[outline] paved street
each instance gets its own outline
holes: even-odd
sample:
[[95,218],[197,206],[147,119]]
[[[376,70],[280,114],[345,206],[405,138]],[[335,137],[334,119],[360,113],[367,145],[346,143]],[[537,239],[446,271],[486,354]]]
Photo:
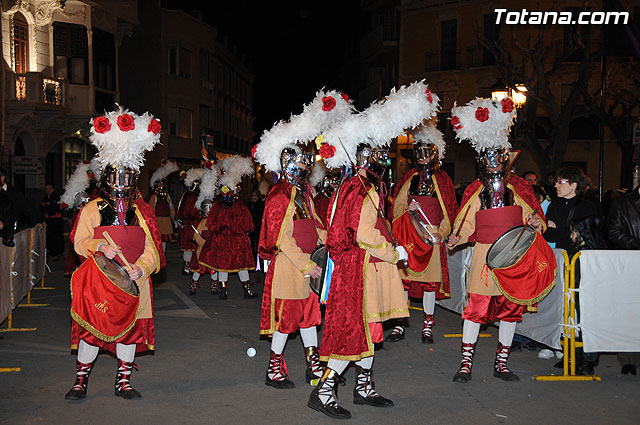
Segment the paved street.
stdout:
[[[291,390],[277,390],[263,385],[269,353],[269,340],[259,338],[260,299],[245,300],[236,276],[232,275],[229,300],[223,301],[208,293],[208,277],[201,277],[202,287],[194,298],[188,295],[188,278],[180,274],[181,260],[177,245],[170,245],[168,267],[155,279],[156,353],[135,358],[141,370],[133,372],[132,385],[144,395],[142,400],[127,401],[112,394],[117,360],[106,354],[100,355],[91,375],[87,399],[79,402],[67,402],[63,396],[73,383],[75,376],[75,356],[69,352],[69,280],[62,275],[63,261],[51,263],[52,273],[47,275],[46,284],[56,290],[33,292],[32,303],[48,303],[47,307],[19,307],[13,313],[13,327],[38,329],[32,332],[9,332],[0,334],[0,368],[21,368],[19,372],[0,373],[0,424],[318,424],[335,422],[305,406],[312,388],[304,383],[305,365],[300,337],[290,338],[285,353],[289,373],[298,386]],[[512,354],[509,364],[522,380],[517,383],[503,382],[492,376],[493,359],[497,342],[497,328],[489,327],[486,332],[493,336],[481,338],[476,351],[472,381],[467,384],[452,383],[451,379],[459,365],[460,338],[444,338],[443,334],[461,332],[460,316],[436,307],[435,345],[423,345],[420,341],[422,313],[413,309],[406,339],[394,344],[387,343],[376,354],[375,370],[376,390],[396,403],[394,408],[386,409],[352,405],[354,371],[350,368],[345,374],[348,383],[338,391],[341,404],[352,412],[354,424],[597,424],[640,424],[640,376],[621,375],[615,355],[603,355],[595,372],[603,379],[599,382],[541,382],[530,379],[533,374],[560,373],[552,367],[556,360],[537,359],[537,353],[524,351]],[[258,351],[253,359],[245,353],[250,346]],[[252,273],[252,280],[259,280],[258,274]]]

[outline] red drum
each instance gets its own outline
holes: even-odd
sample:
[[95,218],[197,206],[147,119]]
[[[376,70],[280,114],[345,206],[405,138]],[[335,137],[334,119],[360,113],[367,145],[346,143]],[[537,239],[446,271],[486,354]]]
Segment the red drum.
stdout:
[[115,262],[106,258],[101,254],[93,254],[72,274],[71,283],[72,300],[71,305],[71,316],[80,326],[88,331],[97,338],[106,342],[113,342],[125,335],[136,323],[139,304],[139,293],[135,282],[130,280],[127,272]]
[[509,300],[520,305],[532,305],[538,302],[551,291],[555,283],[555,276],[557,268],[555,257],[551,248],[540,234],[530,227],[518,226],[506,232],[494,242],[487,253],[486,264],[491,270],[493,279],[501,293]]

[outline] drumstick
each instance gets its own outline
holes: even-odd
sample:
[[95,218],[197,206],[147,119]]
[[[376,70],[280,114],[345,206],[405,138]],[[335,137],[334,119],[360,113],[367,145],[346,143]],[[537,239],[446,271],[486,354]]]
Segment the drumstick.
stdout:
[[[119,248],[118,247],[110,236],[107,231],[103,231],[103,235],[110,245],[115,248]],[[132,266],[131,265],[127,260],[122,253],[123,252],[118,252],[118,255],[120,259],[124,262],[127,269],[132,270]]]
[[198,232],[198,231],[192,224],[191,226],[195,232],[196,233],[202,238],[204,239],[204,238],[200,232]]
[[466,219],[468,213],[470,209],[470,207],[469,206],[466,210],[460,223],[460,225],[455,235],[456,237],[460,236],[460,233],[463,225]]
[[[523,227],[514,243],[511,248],[511,250],[513,250],[523,235],[526,229],[529,225],[527,220],[526,224]],[[537,210],[534,209],[533,211],[534,217],[537,213]]]

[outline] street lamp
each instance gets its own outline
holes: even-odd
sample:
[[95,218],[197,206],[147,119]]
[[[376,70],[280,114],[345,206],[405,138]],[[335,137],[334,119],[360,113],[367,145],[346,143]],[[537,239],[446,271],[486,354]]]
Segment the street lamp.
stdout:
[[525,85],[520,83],[515,83],[515,89],[510,88],[501,82],[503,81],[498,79],[497,83],[492,86],[491,89],[492,100],[499,101],[503,99],[508,97],[512,99],[517,109],[520,109],[526,103],[527,97],[527,89]]

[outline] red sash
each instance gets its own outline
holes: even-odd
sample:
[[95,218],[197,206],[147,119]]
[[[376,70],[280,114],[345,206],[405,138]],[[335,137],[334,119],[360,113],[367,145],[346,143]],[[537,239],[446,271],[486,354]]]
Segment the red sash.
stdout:
[[71,316],[79,325],[97,338],[106,342],[111,342],[115,341],[127,333],[136,323],[139,304],[139,297],[127,293],[110,280],[97,265],[92,254],[72,275],[71,282],[72,301],[71,306]]
[[439,226],[441,222],[444,217],[442,209],[438,197],[415,196],[411,196],[420,204],[421,208],[433,226]]
[[522,207],[518,206],[509,206],[507,207],[481,210],[476,213],[476,228],[475,233],[477,242],[487,244],[491,244],[507,231],[514,227],[519,226],[523,224],[522,217]]
[[[146,237],[143,229],[138,226],[100,226],[95,228],[94,229],[94,239],[104,239],[103,232],[107,231],[110,236],[120,248],[124,256],[131,264],[135,263],[144,251]],[[120,262],[117,256],[113,259]]]
[[317,245],[318,235],[314,220],[312,219],[299,219],[294,221],[293,237],[296,242],[296,244],[305,254],[311,254]]
[[430,262],[433,252],[433,246],[422,240],[416,231],[411,221],[410,214],[407,211],[394,221],[394,233],[400,245],[404,246],[408,254],[408,268],[411,272],[420,274],[426,270]]

